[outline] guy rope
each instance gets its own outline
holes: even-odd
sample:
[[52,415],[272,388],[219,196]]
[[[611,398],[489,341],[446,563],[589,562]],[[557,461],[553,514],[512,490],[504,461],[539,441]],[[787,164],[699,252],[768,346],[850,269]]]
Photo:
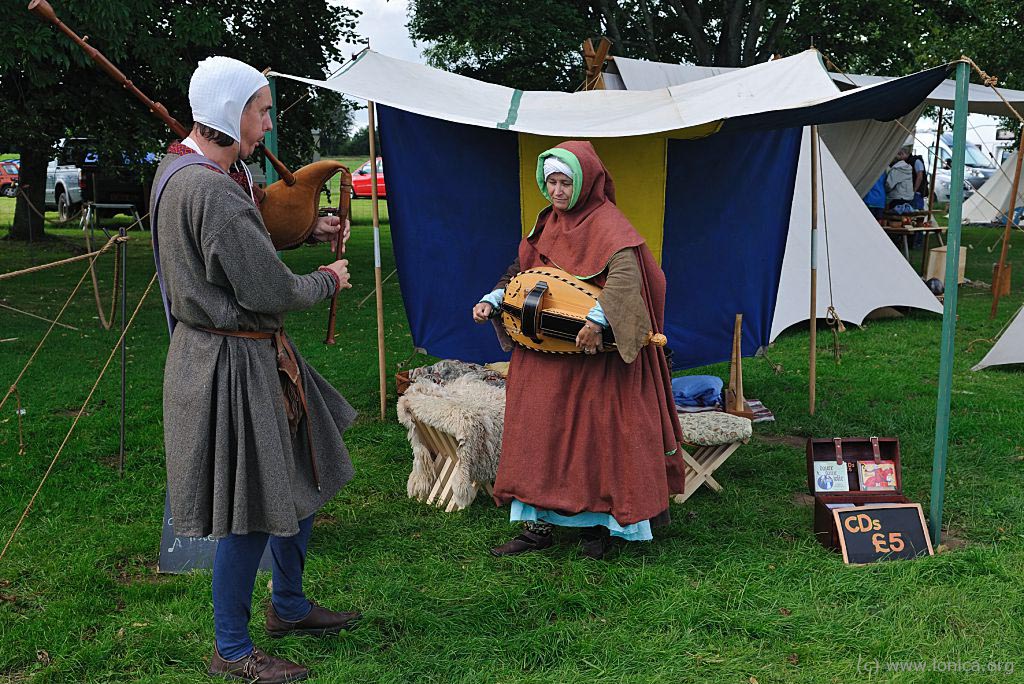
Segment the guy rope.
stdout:
[[[115,354],[120,347],[135,318],[151,290],[156,278],[155,272],[127,323],[118,340],[113,346],[109,355],[89,393],[78,412],[64,439],[54,455],[39,484],[29,501],[0,553],[0,561],[2,561],[15,537],[30,512],[35,501],[53,469],[87,407],[106,372]],[[78,284],[80,286],[88,272],[86,270]],[[11,387],[8,396],[15,390],[16,384]]]

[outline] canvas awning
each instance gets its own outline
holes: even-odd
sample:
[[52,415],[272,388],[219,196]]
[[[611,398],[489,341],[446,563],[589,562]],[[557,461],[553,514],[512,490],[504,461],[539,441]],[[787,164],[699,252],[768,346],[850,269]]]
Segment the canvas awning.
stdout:
[[[606,86],[631,90],[653,90],[697,81],[745,69],[726,67],[714,67],[654,62],[615,56],[612,62],[613,66],[605,76]],[[968,95],[968,110],[973,113],[1001,116],[1009,115],[1006,106],[988,85],[970,84]],[[838,73],[830,71],[830,76],[839,89],[846,90],[855,87],[867,87],[891,82],[899,77]],[[953,109],[955,93],[955,81],[946,79],[937,83],[924,100],[925,105]],[[1024,106],[1024,91],[1000,88],[1000,92],[1019,112]]]
[[391,58],[367,49],[329,80],[324,81],[277,73],[273,74],[410,112],[456,123],[557,137],[621,137],[662,133],[695,138],[721,130],[760,130],[872,118],[887,120],[904,116],[947,76],[947,66],[844,93],[832,81],[817,51],[809,50],[793,56],[726,73],[720,76],[652,91],[592,91],[571,93],[523,91],[488,83],[425,66]]

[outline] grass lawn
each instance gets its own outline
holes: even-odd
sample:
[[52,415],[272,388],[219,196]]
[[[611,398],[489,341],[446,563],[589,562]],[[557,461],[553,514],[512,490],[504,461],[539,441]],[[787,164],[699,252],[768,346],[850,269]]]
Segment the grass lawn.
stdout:
[[[756,425],[754,439],[717,472],[722,494],[705,489],[672,510],[674,522],[651,542],[628,545],[605,563],[583,560],[568,534],[552,552],[497,561],[486,550],[513,534],[506,513],[481,499],[462,513],[446,514],[405,497],[412,452],[395,417],[392,381],[387,421],[378,421],[375,303],[356,304],[374,288],[368,200],[356,201],[350,251],[354,286],[340,307],[337,346],[323,346],[327,306],[289,316],[288,329],[303,353],[362,413],[347,437],[358,476],[319,514],[305,573],[309,595],[329,606],[364,610],[363,626],[332,641],[291,637],[271,644],[254,617],[255,643],[312,667],[321,682],[728,682],[1020,682],[1024,665],[1024,375],[1019,367],[970,372],[994,336],[1022,301],[1020,282],[1002,304],[998,321],[988,320],[989,291],[970,287],[961,291],[945,516],[955,545],[932,559],[849,568],[813,539],[802,443],[808,436],[898,436],[902,443],[905,493],[928,510],[941,320],[926,312],[868,324],[842,334],[842,362],[830,358],[831,333],[821,332],[817,416],[807,415],[807,331],[796,328],[779,337],[768,357],[745,363],[746,392],[774,410],[778,422]],[[165,477],[161,425],[161,381],[168,338],[158,292],[152,292],[128,337],[128,466],[123,480],[116,473],[119,373],[113,364],[0,568],[0,682],[203,682],[213,640],[209,574],[156,575]],[[0,413],[0,542],[6,541],[118,336],[99,329],[92,294],[83,288],[63,319],[78,330],[57,329],[20,384],[25,450],[21,455],[14,399]],[[0,302],[48,317],[56,313],[84,270],[77,264],[0,282]],[[14,381],[48,324],[0,308],[0,386]],[[33,246],[0,241],[0,273],[61,258],[83,247],[77,230],[50,230],[61,239]],[[431,359],[414,355],[395,276],[385,284],[388,372]],[[147,233],[133,233],[128,247],[130,311],[154,271]],[[989,281],[997,230],[967,229],[968,278]],[[303,273],[328,260],[326,248],[303,247],[283,255],[292,268]],[[926,672],[885,672],[888,663],[918,662]],[[955,661],[970,669],[975,660],[982,673],[936,673]],[[383,233],[384,274],[394,269],[386,224]],[[257,581],[256,616],[267,597],[266,576]],[[104,295],[109,292],[112,258],[100,264]],[[988,674],[989,661],[1002,664],[1002,672]],[[722,364],[704,371],[726,374]]]

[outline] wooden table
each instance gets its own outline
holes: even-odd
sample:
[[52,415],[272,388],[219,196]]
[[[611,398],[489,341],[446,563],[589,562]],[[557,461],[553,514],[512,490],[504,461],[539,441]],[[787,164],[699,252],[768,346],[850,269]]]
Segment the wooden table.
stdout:
[[903,252],[908,261],[910,261],[909,246],[908,236],[924,235],[920,272],[922,276],[926,273],[928,253],[928,249],[930,237],[933,233],[937,235],[940,245],[945,245],[942,236],[947,231],[947,227],[936,226],[933,225],[929,226],[903,226],[896,228],[886,226],[882,229],[891,237],[902,237]]

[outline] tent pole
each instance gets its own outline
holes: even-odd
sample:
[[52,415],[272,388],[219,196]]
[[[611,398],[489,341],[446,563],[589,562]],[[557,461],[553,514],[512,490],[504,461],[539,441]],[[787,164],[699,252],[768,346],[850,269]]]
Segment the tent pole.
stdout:
[[959,61],[956,68],[956,88],[950,185],[951,189],[946,259],[944,307],[938,387],[938,393],[930,507],[930,528],[933,545],[938,546],[941,540],[942,518],[948,450],[948,443],[957,301],[958,297],[958,269],[961,239],[961,229],[963,202],[963,193],[959,191],[963,184],[968,106],[969,66],[966,61]]
[[386,414],[386,358],[385,353],[382,278],[378,200],[376,135],[375,118],[375,103],[368,100],[368,119],[371,174],[371,209],[374,243],[374,264],[377,318],[380,407],[380,416],[383,421]]
[[939,153],[939,147],[944,121],[944,108],[940,107],[938,114],[938,122],[936,132],[935,146],[933,152],[933,165],[930,178],[929,179],[928,214],[929,224],[936,225],[933,214],[934,210],[935,182]]
[[818,197],[818,131],[816,125],[812,125],[810,135],[811,145],[811,223],[810,260],[810,304],[809,327],[810,340],[809,345],[809,414],[814,416],[816,405],[816,336],[817,272]]
[[1016,164],[1014,178],[1006,215],[1006,220],[1000,256],[993,279],[992,287],[993,297],[990,314],[991,320],[996,317],[999,300],[1003,284],[1005,264],[1011,235],[1011,228],[1014,223],[1013,219],[1016,207],[1024,153],[1024,128],[1022,128],[1019,138]]

